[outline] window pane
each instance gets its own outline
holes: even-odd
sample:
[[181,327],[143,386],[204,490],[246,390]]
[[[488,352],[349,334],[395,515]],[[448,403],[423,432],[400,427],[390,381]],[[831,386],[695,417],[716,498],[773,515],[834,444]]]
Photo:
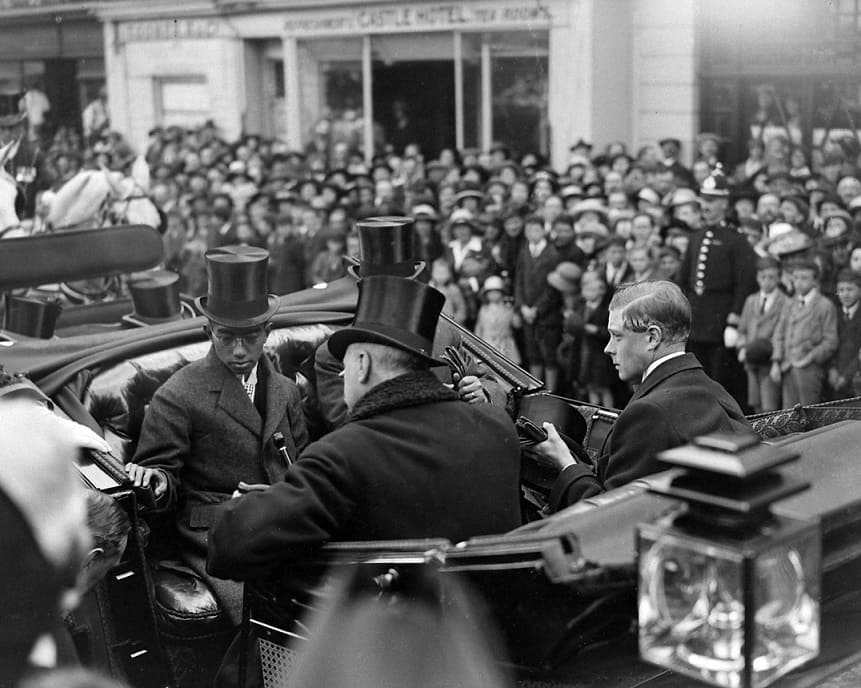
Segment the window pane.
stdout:
[[547,100],[548,68],[548,32],[508,32],[491,34],[491,54],[493,109],[493,139],[506,144],[519,155],[529,152],[548,153]]
[[300,115],[303,139],[310,152],[316,152],[328,157],[337,143],[345,142],[350,150],[359,150],[363,135],[362,112],[362,68],[361,63],[362,39],[345,39],[300,40],[298,47],[300,90]]

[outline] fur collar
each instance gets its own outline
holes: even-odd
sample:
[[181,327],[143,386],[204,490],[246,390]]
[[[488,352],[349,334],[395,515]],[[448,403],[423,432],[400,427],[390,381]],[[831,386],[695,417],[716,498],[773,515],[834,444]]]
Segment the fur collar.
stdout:
[[388,380],[374,387],[359,400],[347,418],[347,422],[361,420],[396,409],[412,407],[437,402],[459,400],[458,393],[445,387],[431,371],[419,371],[404,374]]

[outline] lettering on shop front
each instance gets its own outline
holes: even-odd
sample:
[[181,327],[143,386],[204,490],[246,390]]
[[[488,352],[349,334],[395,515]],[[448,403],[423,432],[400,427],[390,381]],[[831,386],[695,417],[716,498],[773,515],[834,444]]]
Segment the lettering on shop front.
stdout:
[[133,42],[182,39],[203,39],[215,37],[220,33],[220,24],[214,20],[198,19],[179,20],[148,21],[125,23],[120,25],[119,32],[121,42]]
[[419,5],[407,5],[374,9],[361,9],[345,13],[336,13],[304,18],[291,18],[286,21],[286,32],[292,34],[347,33],[361,31],[373,31],[446,28],[487,27],[514,24],[550,24],[553,18],[550,8],[540,2],[517,4],[489,3],[476,6],[463,4]]

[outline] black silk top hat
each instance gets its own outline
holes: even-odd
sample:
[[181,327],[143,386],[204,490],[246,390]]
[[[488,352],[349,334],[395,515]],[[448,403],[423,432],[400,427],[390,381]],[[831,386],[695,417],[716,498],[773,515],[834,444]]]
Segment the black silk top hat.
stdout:
[[424,268],[424,262],[414,260],[414,218],[403,216],[384,216],[368,218],[357,223],[360,246],[360,263],[349,266],[348,270],[354,278],[359,279],[374,275],[389,275],[414,279]]
[[356,313],[353,324],[332,334],[328,341],[329,350],[337,359],[342,360],[349,345],[358,342],[378,343],[401,349],[414,354],[432,365],[444,365],[443,361],[432,358],[433,342],[439,316],[445,302],[445,296],[437,290],[421,282],[396,276],[374,275],[365,278],[358,283],[359,295]]
[[195,304],[202,314],[216,323],[226,327],[239,328],[252,328],[267,322],[278,309],[280,301],[276,295],[267,294],[267,277],[269,253],[263,249],[245,246],[231,246],[212,249],[206,253],[208,284],[208,294],[195,300]]
[[179,275],[173,272],[165,270],[156,270],[150,272],[134,274],[129,280],[128,284],[134,307],[134,312],[123,319],[134,324],[138,321],[144,324],[152,324],[182,319],[182,310],[179,291]]
[[56,323],[63,306],[57,300],[22,296],[16,296],[10,293],[5,294],[5,317],[3,326],[7,331],[26,336],[36,338],[48,339],[53,336]]

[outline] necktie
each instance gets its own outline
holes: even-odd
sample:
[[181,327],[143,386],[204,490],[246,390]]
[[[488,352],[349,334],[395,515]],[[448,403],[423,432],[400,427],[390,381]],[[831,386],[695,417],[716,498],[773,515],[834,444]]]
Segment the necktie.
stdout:
[[254,398],[255,388],[255,384],[249,380],[247,381],[242,381],[243,386],[247,395],[248,395],[253,404]]
[[844,314],[844,317],[847,321],[851,319],[851,313],[850,309],[845,309],[843,310]]
[[766,310],[767,297],[763,296],[761,299],[760,310],[760,314],[764,314]]

